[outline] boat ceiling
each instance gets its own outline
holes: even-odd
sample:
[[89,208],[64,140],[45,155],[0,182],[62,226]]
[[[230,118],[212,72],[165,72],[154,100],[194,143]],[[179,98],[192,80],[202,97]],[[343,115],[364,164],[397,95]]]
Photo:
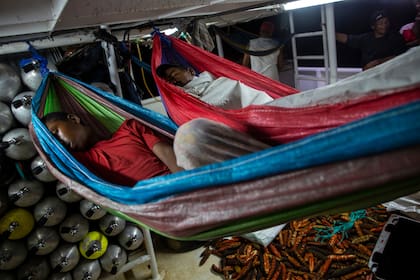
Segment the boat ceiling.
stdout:
[[150,32],[151,27],[163,25],[171,26],[196,19],[201,19],[206,23],[221,26],[233,24],[271,16],[280,12],[278,4],[288,1],[226,0],[124,0],[119,1],[111,0],[14,0],[10,1],[1,1],[0,8],[0,43],[6,43],[50,37],[60,34],[83,30],[96,29],[101,26],[113,30],[134,28],[146,32]]

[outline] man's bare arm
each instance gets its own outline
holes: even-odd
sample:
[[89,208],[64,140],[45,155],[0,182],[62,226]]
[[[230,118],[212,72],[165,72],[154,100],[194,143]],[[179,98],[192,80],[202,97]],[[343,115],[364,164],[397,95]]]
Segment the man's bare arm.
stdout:
[[347,43],[348,37],[348,35],[343,33],[336,32],[335,34],[336,38],[337,41],[341,43]]
[[152,150],[155,155],[169,168],[172,173],[178,172],[184,170],[184,169],[178,166],[176,162],[176,158],[173,149],[172,145],[169,144],[165,142],[160,142],[154,145]]

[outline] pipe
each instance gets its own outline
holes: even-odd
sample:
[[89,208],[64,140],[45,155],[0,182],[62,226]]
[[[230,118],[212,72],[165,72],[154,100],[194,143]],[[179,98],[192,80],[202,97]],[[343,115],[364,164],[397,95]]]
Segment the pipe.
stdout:
[[326,19],[327,33],[328,51],[330,71],[330,83],[333,83],[337,81],[337,65],[336,44],[335,33],[334,10],[334,4],[327,4],[326,7]]
[[[122,90],[120,81],[118,68],[114,47],[113,45],[105,41],[101,41],[101,45],[104,50],[106,56],[109,73],[111,82],[113,83],[116,88],[116,95],[120,97],[122,97]],[[104,30],[108,31],[108,27],[104,25],[101,25],[101,29],[106,29]]]
[[224,57],[224,51],[222,41],[220,35],[216,33],[216,42],[218,53],[218,54],[220,57]]

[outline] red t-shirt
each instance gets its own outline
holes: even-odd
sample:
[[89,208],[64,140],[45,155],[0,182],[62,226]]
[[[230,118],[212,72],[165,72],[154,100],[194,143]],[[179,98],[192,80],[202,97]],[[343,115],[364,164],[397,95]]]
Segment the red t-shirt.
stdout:
[[74,153],[75,157],[92,172],[98,176],[110,182],[122,185],[133,186],[137,181],[152,177],[171,173],[167,166],[153,153],[152,149],[154,145],[160,142],[166,141],[166,138],[157,134],[150,128],[143,125],[135,120],[131,119],[125,121],[113,135],[110,139],[106,140],[100,141],[87,151]]

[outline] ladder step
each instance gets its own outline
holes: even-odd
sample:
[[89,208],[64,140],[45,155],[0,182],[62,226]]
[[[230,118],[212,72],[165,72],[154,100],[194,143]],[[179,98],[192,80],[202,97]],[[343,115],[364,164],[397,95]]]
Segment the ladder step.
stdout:
[[323,31],[315,31],[313,32],[309,32],[297,33],[292,36],[295,38],[312,37],[317,36],[321,36],[323,35]]
[[296,56],[296,59],[307,60],[322,60],[326,57],[323,55],[309,55],[307,56]]
[[295,75],[296,79],[301,79],[315,81],[327,81],[327,78],[326,77],[322,78],[323,77],[317,77],[305,75],[301,75],[297,74],[299,75]]

